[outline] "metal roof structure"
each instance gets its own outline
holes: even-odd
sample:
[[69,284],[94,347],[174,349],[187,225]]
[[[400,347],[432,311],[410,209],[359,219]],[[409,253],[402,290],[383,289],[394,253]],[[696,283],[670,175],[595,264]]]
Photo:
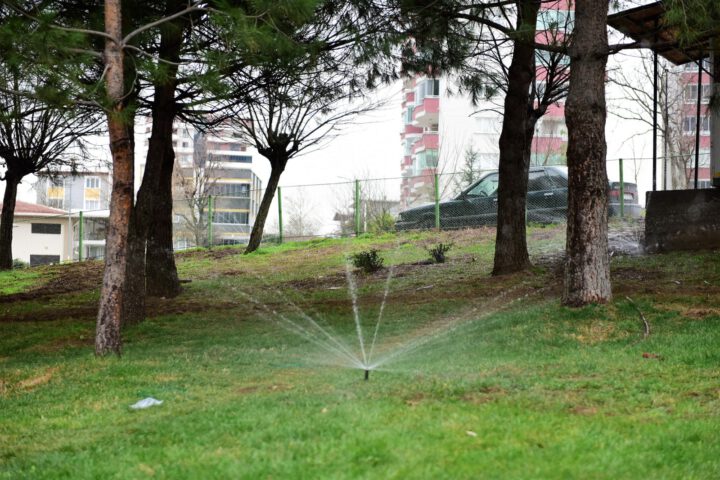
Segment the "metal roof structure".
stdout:
[[697,61],[708,55],[711,36],[699,39],[691,45],[681,45],[679,38],[679,32],[677,28],[666,25],[664,17],[666,11],[662,0],[654,3],[619,12],[608,16],[607,21],[608,25],[657,53],[677,66],[693,61]]

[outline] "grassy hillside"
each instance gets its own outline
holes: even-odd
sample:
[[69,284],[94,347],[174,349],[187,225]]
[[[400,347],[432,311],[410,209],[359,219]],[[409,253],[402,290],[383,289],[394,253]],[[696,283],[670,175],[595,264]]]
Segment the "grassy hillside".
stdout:
[[[614,303],[575,310],[560,307],[562,230],[536,229],[530,232],[536,268],[530,274],[490,278],[494,233],[490,230],[392,235],[376,238],[326,240],[270,247],[245,257],[232,247],[179,255],[180,277],[191,281],[177,299],[152,299],[146,322],[125,332],[123,358],[96,359],[93,355],[94,320],[102,265],[91,262],[0,275],[0,478],[250,478],[716,478],[720,476],[720,256],[714,252],[612,257]],[[371,248],[381,250],[387,267],[376,274],[354,274],[366,356],[390,359],[363,381],[363,371],[350,367],[346,349],[361,357],[346,276],[346,255]],[[440,242],[452,242],[448,264],[430,265],[426,249]],[[164,404],[136,412],[128,406],[150,395]],[[387,287],[388,292],[374,347],[371,343]]]

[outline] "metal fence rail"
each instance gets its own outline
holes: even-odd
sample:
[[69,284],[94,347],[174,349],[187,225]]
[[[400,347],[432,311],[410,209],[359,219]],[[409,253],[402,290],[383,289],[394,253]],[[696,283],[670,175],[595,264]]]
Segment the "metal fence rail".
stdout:
[[[264,228],[263,242],[273,243],[322,237],[346,237],[418,229],[454,229],[496,224],[498,175],[495,170],[444,172],[436,168],[392,178],[360,179],[309,185],[285,185],[277,188]],[[179,250],[227,245],[242,245],[248,242],[264,191],[237,185],[233,188],[216,188],[194,191],[191,195],[176,191],[173,206],[174,249]],[[14,224],[61,223],[66,230],[61,262],[103,258],[108,210],[86,210],[34,218],[16,217]],[[611,215],[618,218],[636,218],[643,216],[644,192],[653,184],[646,171],[653,161],[649,158],[608,159],[608,168]],[[564,167],[532,166],[529,177],[526,216],[527,224],[563,223],[567,207],[567,181],[560,173]],[[659,159],[669,173],[658,186],[680,189],[693,188],[695,172],[689,165],[694,156],[678,159]],[[701,168],[707,168],[709,158],[704,154],[700,162]],[[707,187],[702,175],[698,187]]]

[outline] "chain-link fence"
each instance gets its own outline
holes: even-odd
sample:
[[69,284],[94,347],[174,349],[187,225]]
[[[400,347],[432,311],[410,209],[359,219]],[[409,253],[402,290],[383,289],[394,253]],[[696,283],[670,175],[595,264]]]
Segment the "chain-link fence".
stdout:
[[[497,191],[499,178],[496,170],[478,170],[458,172],[442,172],[429,169],[418,175],[376,179],[360,179],[333,183],[281,186],[276,190],[263,230],[263,242],[279,242],[320,237],[339,237],[418,229],[453,229],[495,225],[497,220]],[[175,227],[176,249],[247,243],[255,221],[264,190],[245,190],[242,196],[210,195],[202,200],[175,199]],[[646,191],[656,189],[679,189],[694,188],[694,175],[698,172],[698,188],[709,187],[709,153],[699,155],[698,170],[693,169],[694,155],[660,158],[655,163],[655,182],[653,182],[652,158],[608,159],[610,213],[614,218],[642,218]],[[535,166],[530,169],[525,217],[528,224],[561,223],[565,221],[567,210],[567,168],[563,166]]]
[[[325,184],[282,186],[277,189],[265,220],[263,242],[279,242],[317,237],[339,237],[417,229],[450,229],[495,225],[497,218],[497,193],[499,178],[496,169],[446,173],[429,170],[420,175],[375,179],[362,179]],[[175,199],[174,209],[175,249],[247,243],[259,212],[262,190],[246,190],[242,196],[208,195],[204,198]],[[556,223],[565,221],[567,207],[567,169],[562,166],[532,166],[529,173],[526,218],[527,223]],[[641,217],[640,194],[637,183],[619,178],[610,182],[611,214],[622,217]]]
[[[341,237],[419,229],[454,229],[496,225],[498,174],[496,170],[479,170],[447,173],[428,170],[420,174],[392,178],[362,179],[323,184],[280,186],[275,193],[264,227],[263,241],[276,243],[320,237]],[[247,185],[219,183],[208,194],[176,195],[173,205],[174,246],[176,250],[224,245],[242,245],[247,243],[258,214],[264,191]],[[36,264],[104,258],[109,210],[88,210],[65,213],[16,212],[13,244],[14,256],[28,263]],[[699,156],[698,169],[694,169],[694,156],[657,159],[654,178],[652,158],[608,159],[608,169],[611,215],[617,218],[642,218],[646,190],[694,189],[696,171],[698,178],[697,188],[710,187],[709,154]],[[567,169],[562,166],[531,166],[528,182],[526,220],[528,224],[564,223],[567,209]]]

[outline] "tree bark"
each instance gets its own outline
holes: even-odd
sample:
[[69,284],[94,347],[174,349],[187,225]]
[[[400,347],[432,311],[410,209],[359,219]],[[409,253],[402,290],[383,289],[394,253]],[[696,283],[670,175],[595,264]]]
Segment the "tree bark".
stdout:
[[603,303],[611,299],[607,229],[608,213],[608,181],[606,169],[606,152],[605,129],[606,116],[605,81],[608,46],[606,20],[608,9],[608,2],[592,0],[578,0],[576,4],[574,38],[569,51],[571,59],[569,93],[565,111],[568,128],[568,147],[567,154],[569,175],[568,198],[568,219],[563,304],[571,306],[580,306],[591,303]]
[[[533,134],[537,118],[532,112],[533,106],[530,97],[530,87],[535,77],[535,49],[531,43],[515,39],[513,50],[513,56],[508,73],[508,90],[505,98],[503,124],[499,142],[500,157],[499,163],[498,210],[493,276],[525,270],[531,267],[527,249],[526,230],[526,205],[529,167]],[[533,40],[538,13],[539,2],[531,0],[518,1],[518,30]]]
[[144,320],[145,312],[145,241],[140,238],[142,234],[138,225],[137,203],[132,212],[129,223],[128,238],[128,255],[126,271],[126,294],[124,298],[123,314],[122,319],[122,327],[138,324]]
[[278,186],[280,178],[286,166],[288,159],[286,158],[281,160],[271,161],[271,174],[259,208],[258,213],[254,222],[249,242],[244,252],[246,254],[254,252],[259,248],[262,238],[265,224],[273,198]]
[[106,68],[105,77],[106,93],[113,107],[107,112],[109,141],[113,162],[113,182],[105,254],[105,267],[96,327],[95,348],[96,355],[103,356],[110,353],[121,354],[121,329],[126,281],[128,223],[133,205],[133,170],[134,148],[132,132],[132,121],[125,107],[125,76],[124,53],[120,45],[122,34],[122,17],[120,0],[105,0],[105,23],[106,33],[111,37],[105,40],[104,60]]
[[172,180],[175,157],[172,142],[166,142],[161,171],[159,177],[159,186],[153,205],[153,222],[148,236],[146,257],[147,289],[147,295],[158,297],[172,298],[180,294],[180,285],[174,256],[172,212],[173,208],[172,185]]
[[8,172],[5,179],[6,187],[3,200],[2,211],[0,218],[0,270],[9,270],[13,268],[12,244],[14,215],[16,205],[17,187],[20,182],[21,177]]
[[[127,324],[135,324],[141,322],[145,317],[146,273],[146,256],[148,235],[154,224],[154,205],[156,196],[160,195],[161,177],[167,146],[172,144],[172,132],[176,111],[177,66],[182,42],[183,28],[179,20],[163,25],[158,56],[168,62],[164,67],[166,75],[154,82],[154,94],[152,110],[152,129],[142,182],[139,190],[130,228],[129,258],[128,265],[128,293],[125,304],[125,320]],[[170,0],[167,5],[167,16],[183,8],[183,4]],[[177,285],[169,289],[179,289]],[[177,281],[176,273],[173,280]]]

